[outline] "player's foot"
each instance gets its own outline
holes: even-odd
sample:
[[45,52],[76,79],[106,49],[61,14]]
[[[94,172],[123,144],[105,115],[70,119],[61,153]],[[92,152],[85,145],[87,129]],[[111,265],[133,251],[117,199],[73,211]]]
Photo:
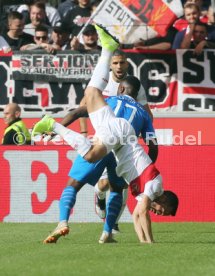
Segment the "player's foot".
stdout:
[[100,245],[101,244],[108,243],[116,243],[117,241],[113,239],[112,233],[108,233],[104,231],[101,236],[99,240]]
[[53,126],[55,122],[55,121],[51,116],[47,115],[45,115],[40,121],[36,123],[33,129],[32,134],[33,137],[38,134],[42,134],[46,132],[52,132],[53,130]]
[[99,198],[96,194],[95,196],[95,209],[96,213],[101,219],[105,219],[106,215],[106,199],[99,199]]
[[95,25],[95,27],[97,31],[101,44],[102,48],[106,48],[104,49],[111,51],[109,52],[114,52],[119,46],[119,44],[111,35],[107,33],[104,29],[97,25]]
[[61,222],[60,222],[53,232],[42,242],[46,244],[49,243],[56,243],[58,239],[62,236],[64,236],[68,234],[69,233],[69,229],[68,222],[65,221]]
[[112,234],[114,234],[115,235],[120,233],[119,227],[118,224],[115,224],[112,230]]

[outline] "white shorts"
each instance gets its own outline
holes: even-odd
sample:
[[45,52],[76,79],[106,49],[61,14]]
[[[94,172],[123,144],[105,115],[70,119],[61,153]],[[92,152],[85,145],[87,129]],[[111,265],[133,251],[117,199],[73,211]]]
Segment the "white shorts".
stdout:
[[93,126],[95,130],[95,135],[94,137],[99,139],[106,147],[107,149],[107,153],[109,153],[112,149],[116,150],[127,143],[128,139],[131,135],[135,137],[136,137],[135,132],[133,128],[130,124],[129,122],[122,118],[117,118],[111,108],[107,105],[98,110],[89,114],[89,117]]
[[101,179],[108,179],[108,175],[107,168],[105,168],[100,178]]

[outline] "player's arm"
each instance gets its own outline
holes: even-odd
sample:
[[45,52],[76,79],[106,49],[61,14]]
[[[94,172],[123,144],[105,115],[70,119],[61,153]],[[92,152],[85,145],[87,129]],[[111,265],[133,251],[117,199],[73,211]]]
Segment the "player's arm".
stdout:
[[79,118],[84,117],[88,117],[87,107],[86,106],[82,106],[80,107],[75,109],[70,112],[64,117],[60,123],[64,126],[68,126],[69,125]]
[[136,233],[138,237],[140,242],[142,243],[146,243],[146,238],[141,225],[140,222],[138,210],[138,204],[137,204],[134,210],[132,215],[133,219],[134,227]]
[[153,163],[155,163],[157,159],[158,153],[158,145],[157,140],[156,138],[152,138],[150,139],[149,139],[146,141],[145,142],[148,147],[148,154]]
[[147,116],[144,124],[143,125],[143,129],[142,127],[141,134],[143,139],[145,143],[148,147],[148,154],[154,164],[156,162],[158,154],[158,145],[154,128],[150,116]]
[[144,106],[143,104],[145,110],[147,111],[152,121],[153,121],[153,114],[147,102]]
[[[87,122],[86,118],[83,118],[83,117],[79,119],[80,129],[80,133],[81,133],[86,136],[88,131]],[[86,106],[86,100],[85,96],[84,96],[81,101],[80,103],[80,107],[85,106]]]
[[142,105],[149,115],[152,121],[153,121],[153,115],[151,110],[148,104],[146,96],[145,90],[142,84],[141,84],[138,94],[137,99],[136,99],[138,102],[142,104]]
[[142,199],[139,203],[138,201],[138,207],[139,221],[145,236],[145,241],[141,241],[141,242],[152,243],[154,242],[153,237],[151,225],[151,220],[149,212],[151,204],[151,200],[147,195],[143,195]]

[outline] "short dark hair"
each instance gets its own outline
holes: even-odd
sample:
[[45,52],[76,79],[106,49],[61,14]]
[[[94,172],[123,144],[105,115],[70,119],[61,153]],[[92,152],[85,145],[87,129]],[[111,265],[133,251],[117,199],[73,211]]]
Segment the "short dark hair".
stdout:
[[138,78],[134,76],[126,76],[122,81],[122,86],[123,84],[123,83],[127,83],[130,87],[131,85],[131,92],[130,90],[131,94],[129,95],[135,99],[137,96],[140,89],[141,84]]
[[42,32],[46,32],[48,35],[48,31],[49,31],[47,27],[46,26],[41,24],[42,25],[38,25],[35,29],[35,33],[41,31]]
[[178,208],[179,200],[177,196],[174,192],[167,190],[165,192],[164,190],[164,194],[166,197],[165,204],[169,207],[171,208],[171,215],[174,216],[175,216]]
[[117,56],[122,56],[126,58],[127,58],[125,52],[124,52],[121,50],[118,49],[116,50],[112,53],[112,57]]
[[8,21],[11,20],[16,20],[14,19],[23,20],[23,14],[17,11],[11,11],[8,15]]
[[35,1],[37,2],[33,2],[30,6],[30,9],[34,6],[38,8],[39,9],[43,10],[45,13],[45,3],[39,1]]
[[208,29],[208,25],[207,24],[200,21],[197,21],[195,24],[195,26],[201,26],[205,28],[207,33]]

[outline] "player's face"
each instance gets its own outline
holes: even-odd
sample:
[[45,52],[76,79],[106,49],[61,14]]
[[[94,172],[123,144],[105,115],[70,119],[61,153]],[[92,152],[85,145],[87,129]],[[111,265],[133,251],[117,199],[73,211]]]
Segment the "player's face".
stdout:
[[128,67],[128,63],[125,57],[121,56],[113,56],[111,60],[111,69],[113,73],[113,76],[114,80],[119,82],[120,81],[124,78],[127,72]]
[[155,202],[151,202],[151,204],[150,211],[157,215],[163,216],[167,216],[171,215],[171,212],[170,208],[169,208],[164,204],[161,205],[161,204]]

